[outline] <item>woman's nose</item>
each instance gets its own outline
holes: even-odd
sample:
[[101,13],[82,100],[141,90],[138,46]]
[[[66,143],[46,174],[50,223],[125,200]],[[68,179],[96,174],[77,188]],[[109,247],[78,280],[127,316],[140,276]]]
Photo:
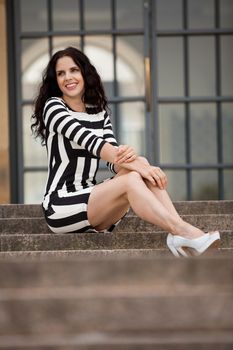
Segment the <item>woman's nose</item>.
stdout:
[[72,75],[71,72],[67,71],[65,75],[65,79],[67,80],[71,79]]

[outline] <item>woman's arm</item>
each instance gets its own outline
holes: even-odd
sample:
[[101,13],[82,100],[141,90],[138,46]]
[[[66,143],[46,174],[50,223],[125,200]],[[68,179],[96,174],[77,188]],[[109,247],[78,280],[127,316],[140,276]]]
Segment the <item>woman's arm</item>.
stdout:
[[[78,144],[92,154],[103,159],[110,163],[115,163],[118,156],[123,156],[132,157],[132,149],[128,146],[121,146],[118,148],[115,140],[110,132],[108,123],[106,123],[105,128],[105,133],[104,138],[96,135],[93,131],[81,125],[78,120],[71,115],[67,109],[63,101],[59,98],[51,98],[46,102],[44,110],[44,120],[47,130],[61,134],[65,137],[74,142]],[[102,150],[104,146],[104,150]],[[123,161],[121,158],[121,162]]]
[[100,158],[110,163],[114,164],[114,168],[120,169],[120,166],[124,163],[129,163],[136,159],[137,156],[134,150],[131,146],[125,145],[120,145],[119,147],[113,146],[109,143],[106,143],[102,148],[100,154]]
[[117,147],[117,154],[114,158],[114,163],[107,161],[107,165],[110,170],[115,173],[119,172],[120,166],[117,165],[119,165],[124,162],[130,162],[135,159],[137,155],[134,149],[130,146],[126,145],[122,145],[118,146],[118,144],[115,138],[110,118],[107,112],[106,112],[104,116],[104,121],[103,134],[104,140],[105,140],[112,145],[116,147]]
[[102,147],[108,142],[102,137],[98,136],[91,130],[81,125],[78,120],[71,115],[64,104],[61,99],[57,98],[51,98],[45,103],[44,114],[44,121],[46,128],[49,132],[54,132],[60,134],[79,145],[84,149],[85,149],[93,155],[99,157]]
[[136,157],[136,159],[130,162],[124,162],[119,165],[115,161],[117,155],[118,149],[110,144],[106,143],[102,148],[100,155],[102,159],[114,163],[114,167],[116,172],[117,172],[122,168],[129,170],[138,172],[143,178],[149,181],[152,185],[157,186],[161,189],[165,189],[167,185],[167,178],[165,174],[159,167],[151,166],[145,158],[141,157]]

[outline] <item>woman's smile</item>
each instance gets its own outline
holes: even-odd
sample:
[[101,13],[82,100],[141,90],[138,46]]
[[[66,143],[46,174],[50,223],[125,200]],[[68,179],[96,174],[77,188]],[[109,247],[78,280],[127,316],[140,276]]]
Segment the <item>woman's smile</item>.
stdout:
[[75,83],[71,82],[73,83],[69,83],[65,85],[68,90],[72,90],[76,88],[77,84],[78,83]]

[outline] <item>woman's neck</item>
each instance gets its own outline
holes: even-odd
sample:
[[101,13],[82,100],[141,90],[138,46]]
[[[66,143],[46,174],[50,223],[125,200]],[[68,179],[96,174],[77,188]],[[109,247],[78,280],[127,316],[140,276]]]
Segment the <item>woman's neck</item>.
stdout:
[[86,108],[84,103],[83,102],[83,101],[75,99],[70,98],[66,96],[61,97],[63,98],[63,99],[66,103],[73,111],[80,112],[86,112]]

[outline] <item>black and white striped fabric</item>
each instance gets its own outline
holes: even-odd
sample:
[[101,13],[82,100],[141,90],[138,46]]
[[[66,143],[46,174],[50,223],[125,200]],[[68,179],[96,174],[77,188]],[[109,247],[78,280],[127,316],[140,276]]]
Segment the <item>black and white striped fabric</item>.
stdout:
[[[93,229],[90,224],[87,217],[87,204],[91,191],[96,183],[96,174],[99,166],[100,154],[102,148],[106,142],[110,143],[115,146],[118,146],[113,134],[110,118],[105,110],[96,114],[91,114],[72,111],[61,98],[53,97],[47,100],[44,109],[44,121],[46,128],[46,144],[48,156],[48,176],[45,194],[43,202],[43,208],[47,222],[51,230],[56,233],[83,232]],[[110,170],[114,172],[113,164],[107,163]]]

